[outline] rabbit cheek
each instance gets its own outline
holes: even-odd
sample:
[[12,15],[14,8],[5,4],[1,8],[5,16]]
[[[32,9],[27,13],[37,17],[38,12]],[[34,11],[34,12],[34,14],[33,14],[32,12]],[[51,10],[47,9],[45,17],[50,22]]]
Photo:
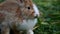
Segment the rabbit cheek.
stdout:
[[34,17],[34,13],[32,13],[32,15],[31,13],[29,17],[32,18]]
[[36,13],[32,10],[31,10],[27,13],[29,13],[29,17],[32,17],[30,18],[34,17],[34,13]]
[[34,12],[29,10],[28,9],[28,13],[27,11],[25,12],[27,17],[29,18],[30,16],[30,18],[34,16]]

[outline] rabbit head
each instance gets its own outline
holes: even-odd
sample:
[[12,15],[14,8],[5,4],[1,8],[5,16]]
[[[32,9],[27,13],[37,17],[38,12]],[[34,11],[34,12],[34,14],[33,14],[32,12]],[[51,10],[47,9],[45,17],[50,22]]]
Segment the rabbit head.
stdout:
[[[18,10],[16,12],[18,16],[22,16],[22,18],[24,18],[24,19],[33,19],[33,18],[36,18],[39,15],[39,12],[35,8],[34,4],[33,3],[32,0],[6,0],[4,3],[1,3],[11,8],[13,8],[14,6],[16,7],[13,3],[16,3],[16,5],[18,5],[19,7],[18,7]],[[12,2],[14,2],[12,3]],[[16,9],[14,8],[14,9]],[[5,3],[6,2],[6,3]],[[5,3],[5,4],[4,3]],[[0,4],[1,5],[1,4]],[[10,5],[9,5],[10,4]],[[11,5],[11,6],[10,5]],[[13,6],[12,5],[13,5]],[[11,6],[12,6],[12,7]],[[38,12],[38,13],[37,13]]]
[[37,12],[34,7],[34,3],[33,5],[32,0],[18,0],[17,2],[19,3],[21,14],[23,18],[30,19],[36,18],[38,15],[36,12]]

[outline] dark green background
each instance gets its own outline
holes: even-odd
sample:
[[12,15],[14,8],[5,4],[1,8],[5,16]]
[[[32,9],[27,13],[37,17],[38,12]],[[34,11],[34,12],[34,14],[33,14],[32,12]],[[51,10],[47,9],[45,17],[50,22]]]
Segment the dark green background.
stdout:
[[37,29],[34,30],[35,34],[60,34],[60,0],[33,0],[33,1],[38,7],[40,11],[41,13],[42,11],[41,15],[42,14],[38,21],[38,24],[35,26],[38,26]]

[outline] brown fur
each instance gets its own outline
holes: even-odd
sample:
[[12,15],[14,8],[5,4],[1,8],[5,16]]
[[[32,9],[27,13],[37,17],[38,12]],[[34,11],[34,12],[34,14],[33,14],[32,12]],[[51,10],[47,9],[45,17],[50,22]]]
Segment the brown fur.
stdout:
[[[23,21],[23,19],[28,19],[28,18],[31,18],[32,19],[34,17],[34,11],[33,8],[32,8],[33,6],[32,6],[32,0],[23,0],[22,2],[21,0],[6,0],[5,2],[3,2],[0,4],[0,23],[1,25],[0,25],[1,26],[0,29],[1,29],[1,34],[9,34],[9,29],[11,28],[9,26],[10,26],[10,22],[11,22],[12,29],[14,30],[15,34],[17,34],[17,33],[20,34],[20,33],[18,33],[16,28],[16,23],[21,23]],[[30,9],[27,8],[30,7]],[[26,17],[24,17],[25,15]],[[27,16],[26,15],[27,15]],[[26,18],[27,17],[27,18]],[[3,26],[3,27],[2,27]]]

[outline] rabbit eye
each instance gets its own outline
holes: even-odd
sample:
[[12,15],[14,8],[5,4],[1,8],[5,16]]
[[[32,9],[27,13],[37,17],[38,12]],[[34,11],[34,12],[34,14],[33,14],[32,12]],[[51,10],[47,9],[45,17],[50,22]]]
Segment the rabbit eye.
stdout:
[[26,7],[29,9],[30,9],[30,7]]

